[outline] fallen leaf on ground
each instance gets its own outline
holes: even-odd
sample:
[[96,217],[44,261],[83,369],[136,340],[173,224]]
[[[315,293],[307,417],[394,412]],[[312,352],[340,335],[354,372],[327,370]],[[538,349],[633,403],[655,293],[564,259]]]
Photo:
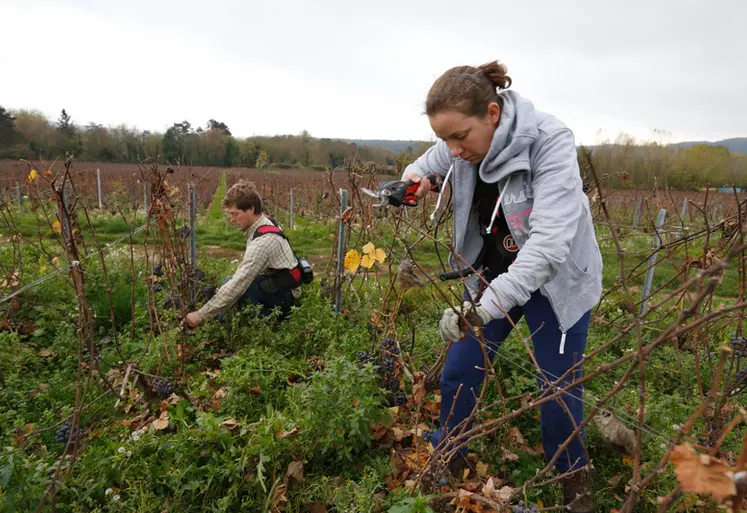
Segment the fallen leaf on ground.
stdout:
[[517,427],[513,426],[509,430],[510,438],[514,445],[520,448],[527,445],[525,439]]
[[392,432],[396,441],[401,441],[405,438],[412,434],[410,430],[404,430],[396,426],[392,428]]
[[281,512],[285,510],[285,504],[288,500],[286,494],[286,484],[281,484],[277,486],[274,492],[272,501],[271,510],[273,513],[277,512]]
[[618,473],[607,481],[611,486],[618,486],[620,483],[622,479],[622,474]]
[[514,492],[515,489],[508,486],[503,486],[497,493],[497,497],[499,500],[508,501],[511,497]]
[[[497,497],[497,491],[495,487],[495,482],[493,477],[490,477],[487,482],[483,487],[482,494],[489,498],[493,498]],[[500,485],[500,480],[498,482]]]
[[510,451],[505,448],[503,448],[503,452],[502,457],[503,461],[507,461],[514,462],[519,461],[519,458],[520,459],[518,455]]
[[153,425],[156,430],[162,430],[166,429],[169,425],[169,418],[168,411],[164,410],[161,413],[158,419],[153,421]]
[[234,429],[240,425],[239,421],[235,419],[227,419],[222,422],[221,421],[221,426],[229,430],[233,430]]
[[455,500],[458,508],[469,508],[471,501],[470,497],[474,494],[463,489],[459,489],[458,496]]
[[286,431],[281,434],[280,438],[285,439],[294,436],[300,432],[300,427],[297,426],[290,430],[291,431]]
[[413,387],[412,400],[413,404],[417,405],[422,404],[425,398],[426,394],[426,377],[425,373],[421,372],[417,372],[414,377],[415,381]]
[[292,461],[288,466],[286,473],[286,477],[290,478],[294,480],[299,484],[304,482],[303,465],[303,461]]

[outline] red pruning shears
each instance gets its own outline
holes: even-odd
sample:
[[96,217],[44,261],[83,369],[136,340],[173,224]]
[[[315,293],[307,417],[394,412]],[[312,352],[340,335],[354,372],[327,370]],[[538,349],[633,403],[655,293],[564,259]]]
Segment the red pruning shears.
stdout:
[[[402,205],[409,206],[417,206],[417,198],[415,195],[420,186],[420,182],[408,181],[390,181],[380,184],[378,191],[373,191],[366,188],[361,188],[360,191],[379,200],[379,201],[372,206],[379,207],[389,205],[397,207]],[[430,182],[430,190],[436,192],[440,191],[441,181],[440,175],[432,174],[422,177]]]

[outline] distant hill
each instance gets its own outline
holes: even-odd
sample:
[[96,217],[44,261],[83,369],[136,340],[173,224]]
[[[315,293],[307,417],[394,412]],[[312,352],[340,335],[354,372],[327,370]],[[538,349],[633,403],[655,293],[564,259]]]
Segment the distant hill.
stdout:
[[[432,142],[411,140],[374,140],[352,139],[340,139],[347,143],[354,143],[359,146],[366,146],[378,148],[386,148],[391,150],[396,153],[404,151],[407,151],[408,147],[417,152],[421,145],[431,146]],[[714,146],[724,146],[732,153],[738,153],[747,154],[747,137],[733,138],[716,141],[688,141],[670,144],[668,147],[675,148],[687,148],[699,144],[704,144]]]
[[702,144],[713,146],[724,146],[732,153],[738,153],[747,154],[747,137],[740,138],[733,138],[721,140],[713,142],[709,141],[690,141],[677,143],[668,145],[669,147],[676,148],[685,148],[693,146],[693,145]]
[[407,151],[408,147],[417,152],[419,147],[424,144],[428,145],[432,144],[426,141],[404,140],[372,140],[350,139],[340,139],[347,143],[355,143],[358,147],[366,146],[379,148],[386,148],[391,150],[396,153]]

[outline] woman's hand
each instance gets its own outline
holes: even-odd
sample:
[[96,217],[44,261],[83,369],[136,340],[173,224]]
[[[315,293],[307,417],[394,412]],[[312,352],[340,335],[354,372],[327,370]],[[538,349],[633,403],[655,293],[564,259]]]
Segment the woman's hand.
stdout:
[[[415,196],[416,200],[410,200],[406,195],[404,202],[411,204],[416,204],[418,199],[425,197],[432,188],[433,185],[431,181],[413,173],[409,173],[404,176],[404,182],[413,182],[419,184],[418,188],[411,194]],[[408,189],[408,193],[410,192]]]

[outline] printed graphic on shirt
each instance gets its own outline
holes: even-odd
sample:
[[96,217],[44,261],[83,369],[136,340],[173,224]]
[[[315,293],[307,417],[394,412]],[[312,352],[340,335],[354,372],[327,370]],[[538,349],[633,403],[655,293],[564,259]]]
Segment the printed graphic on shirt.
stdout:
[[512,235],[507,235],[503,240],[503,245],[504,249],[510,252],[516,252],[519,250],[519,246],[516,243]]
[[521,235],[529,234],[528,222],[528,218],[532,211],[532,207],[530,207],[521,212],[508,213],[506,217],[507,221],[514,233]]

